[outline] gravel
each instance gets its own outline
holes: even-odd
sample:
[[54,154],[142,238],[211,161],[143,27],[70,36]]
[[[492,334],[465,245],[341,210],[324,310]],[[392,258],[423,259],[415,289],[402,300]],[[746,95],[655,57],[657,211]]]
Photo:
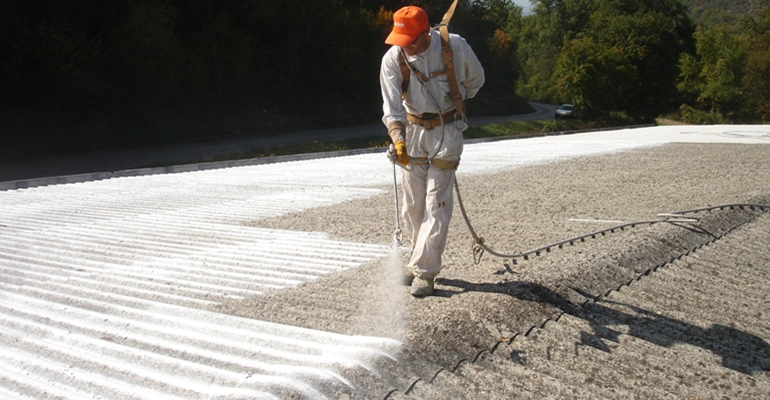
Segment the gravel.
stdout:
[[[385,336],[400,340],[433,362],[448,369],[463,359],[473,360],[481,350],[487,350],[535,327],[590,299],[603,294],[751,219],[756,213],[729,210],[696,214],[702,219],[697,230],[686,224],[647,224],[581,242],[527,260],[495,257],[484,253],[479,263],[475,263],[471,236],[456,201],[442,272],[437,279],[436,295],[420,299],[410,296],[406,287],[398,285],[395,278],[408,255],[404,252],[291,289],[225,304],[218,311],[275,322],[348,334]],[[625,222],[658,219],[657,214],[730,203],[770,203],[770,146],[739,144],[670,144],[599,156],[592,156],[477,175],[464,174],[461,166],[457,174],[463,202],[473,227],[491,249],[504,254],[513,254]],[[395,227],[392,184],[387,194],[275,218],[252,221],[252,226],[301,231],[323,231],[339,239],[378,244],[390,244]]]

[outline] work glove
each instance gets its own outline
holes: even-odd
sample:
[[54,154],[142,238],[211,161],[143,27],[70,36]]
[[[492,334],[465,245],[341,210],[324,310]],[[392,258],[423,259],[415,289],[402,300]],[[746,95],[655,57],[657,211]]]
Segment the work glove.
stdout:
[[409,164],[410,159],[407,150],[406,144],[403,140],[399,140],[394,143],[396,158],[396,162],[401,165],[405,167]]
[[404,140],[405,126],[404,122],[393,121],[388,124],[388,133],[393,141],[395,149],[396,161],[399,164],[405,167],[409,164],[409,156],[407,150],[406,144]]

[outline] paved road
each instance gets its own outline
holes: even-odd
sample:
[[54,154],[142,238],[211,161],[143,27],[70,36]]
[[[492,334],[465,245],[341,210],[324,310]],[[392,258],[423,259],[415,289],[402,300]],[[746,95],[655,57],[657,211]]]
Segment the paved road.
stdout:
[[[378,123],[350,127],[296,132],[266,137],[245,137],[195,143],[177,146],[167,146],[154,148],[120,151],[109,151],[80,155],[66,156],[4,163],[0,163],[0,182],[4,182],[47,177],[120,171],[164,165],[190,163],[207,158],[248,151],[259,148],[266,149],[283,145],[309,143],[315,141],[323,142],[373,136],[386,134],[384,126]],[[530,103],[537,111],[525,115],[473,118],[468,122],[472,126],[481,126],[493,123],[500,123],[512,120],[533,120],[552,119],[556,106],[534,103]]]

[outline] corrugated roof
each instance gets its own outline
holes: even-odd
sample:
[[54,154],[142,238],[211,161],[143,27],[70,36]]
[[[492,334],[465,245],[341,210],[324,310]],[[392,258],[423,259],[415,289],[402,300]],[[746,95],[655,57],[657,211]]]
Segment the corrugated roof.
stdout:
[[[666,305],[645,300],[675,294],[677,288],[691,292],[718,290],[719,286],[670,287],[653,285],[628,298],[626,288],[584,307],[585,319],[563,317],[496,349],[494,353],[459,367],[452,376],[430,376],[431,368],[401,342],[386,338],[346,335],[219,313],[216,306],[225,300],[259,296],[264,292],[291,288],[386,257],[390,246],[332,239],[326,232],[303,232],[258,228],[250,222],[386,193],[381,187],[392,184],[392,170],[382,154],[362,154],[342,157],[165,174],[131,176],[0,192],[0,394],[9,398],[373,398],[384,397],[441,398],[449,392],[465,398],[473,391],[461,390],[463,378],[483,387],[485,380],[517,373],[532,381],[511,383],[510,392],[490,382],[490,396],[567,397],[572,389],[577,397],[671,397],[670,383],[635,394],[632,387],[596,393],[579,388],[579,379],[596,379],[570,366],[573,358],[588,351],[606,371],[608,383],[635,375],[627,364],[639,354],[662,361],[679,354],[648,347],[655,338],[634,339],[634,329],[584,337],[585,324],[597,318],[615,318],[621,311],[640,325],[651,318],[685,335],[688,329],[659,315],[634,315],[638,306],[650,311]],[[602,154],[655,145],[641,141],[551,142],[521,141],[468,144],[463,161],[464,173],[475,174],[591,154]],[[762,253],[769,243],[766,216],[742,235],[764,235],[749,251]],[[762,269],[756,277],[750,269],[736,270],[735,287],[755,286],[768,273]],[[767,307],[762,285],[757,286],[748,301],[762,316]],[[708,263],[720,262],[718,256],[712,260],[677,263],[673,268],[699,269],[708,278]],[[768,394],[765,381],[745,394]],[[604,355],[602,346],[633,350]],[[574,350],[557,332],[575,336]],[[727,248],[746,246],[737,235]],[[517,354],[526,349],[527,362],[517,362]],[[727,328],[708,333],[715,335],[736,333]],[[692,367],[710,357],[694,359]],[[434,389],[425,385],[433,379]]]

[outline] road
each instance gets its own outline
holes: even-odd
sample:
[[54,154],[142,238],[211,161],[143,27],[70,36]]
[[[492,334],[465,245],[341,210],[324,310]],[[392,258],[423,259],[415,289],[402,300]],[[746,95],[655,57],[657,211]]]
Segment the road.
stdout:
[[[207,158],[248,151],[259,148],[266,149],[283,145],[309,143],[315,141],[323,142],[373,136],[380,134],[387,135],[383,124],[375,123],[350,127],[295,132],[266,137],[244,137],[202,142],[180,145],[121,151],[108,151],[77,155],[56,157],[0,163],[0,182],[5,182],[48,177],[111,172],[153,167],[158,165],[185,164]],[[534,103],[530,103],[537,111],[523,115],[473,118],[468,122],[472,126],[481,126],[493,123],[500,123],[512,120],[535,120],[552,119],[556,106]]]

